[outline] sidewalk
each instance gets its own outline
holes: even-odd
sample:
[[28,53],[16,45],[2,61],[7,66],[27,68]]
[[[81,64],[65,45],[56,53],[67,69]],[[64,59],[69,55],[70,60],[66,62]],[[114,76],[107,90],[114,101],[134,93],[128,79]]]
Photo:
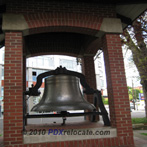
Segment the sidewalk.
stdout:
[[3,147],[3,138],[4,137],[0,136],[0,147]]
[[[0,147],[3,147],[3,132],[1,128],[0,131]],[[2,116],[0,119],[2,120]]]
[[147,135],[147,130],[135,130],[133,131],[134,135],[134,139],[135,147],[147,147],[147,136],[143,135],[140,134],[142,133],[146,133]]

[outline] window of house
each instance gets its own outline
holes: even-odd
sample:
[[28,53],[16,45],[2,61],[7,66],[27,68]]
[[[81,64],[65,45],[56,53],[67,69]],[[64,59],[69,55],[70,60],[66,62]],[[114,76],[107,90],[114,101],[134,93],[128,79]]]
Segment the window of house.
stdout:
[[54,67],[54,59],[52,58],[48,58],[49,64],[49,66]]
[[36,81],[37,73],[36,71],[32,71],[32,80],[35,81]]
[[101,68],[102,67],[102,63],[100,62],[98,62],[98,68]]
[[4,62],[4,57],[5,55],[3,51],[2,56],[2,62]]
[[36,67],[37,65],[37,59],[35,57],[32,61],[32,67]]
[[2,67],[2,80],[4,80],[4,67]]
[[76,66],[76,61],[68,60],[64,59],[60,59],[60,65],[63,65],[61,66],[68,68],[66,69],[70,69],[74,70]]
[[4,94],[4,89],[5,88],[1,87],[1,95],[3,98]]
[[42,73],[46,72],[47,70],[34,69],[32,71],[32,80],[35,81],[37,80],[37,76]]
[[103,77],[103,71],[101,70],[99,70],[99,73],[100,77]]
[[38,58],[37,61],[37,67],[44,66],[44,59],[42,58]]
[[101,87],[104,87],[104,80],[100,79],[100,83]]

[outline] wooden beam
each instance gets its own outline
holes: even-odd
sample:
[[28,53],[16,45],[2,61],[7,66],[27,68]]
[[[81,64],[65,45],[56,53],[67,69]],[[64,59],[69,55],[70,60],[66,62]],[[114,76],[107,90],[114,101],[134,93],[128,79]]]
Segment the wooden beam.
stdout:
[[132,20],[130,18],[117,13],[117,18],[120,18],[123,24],[124,23],[128,25],[131,25],[132,24]]
[[6,12],[6,4],[2,4],[4,5],[0,5],[0,13],[2,13]]

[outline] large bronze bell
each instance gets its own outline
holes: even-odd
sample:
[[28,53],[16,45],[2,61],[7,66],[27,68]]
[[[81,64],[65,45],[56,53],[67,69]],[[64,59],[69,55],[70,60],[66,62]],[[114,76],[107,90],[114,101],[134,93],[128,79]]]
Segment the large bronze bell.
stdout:
[[45,79],[45,87],[43,96],[41,100],[38,104],[33,107],[31,111],[42,112],[59,111],[78,110],[88,110],[92,111],[95,110],[95,106],[86,101],[83,96],[80,89],[79,84],[79,78],[75,77],[77,76],[68,75],[64,75],[60,74],[62,75],[54,75],[50,76]]

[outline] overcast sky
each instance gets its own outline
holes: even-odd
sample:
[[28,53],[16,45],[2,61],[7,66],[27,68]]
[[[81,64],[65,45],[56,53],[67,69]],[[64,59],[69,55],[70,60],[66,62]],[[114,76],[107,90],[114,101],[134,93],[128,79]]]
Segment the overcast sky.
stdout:
[[132,60],[132,55],[130,50],[125,51],[127,50],[123,48],[124,61],[125,65],[125,69],[127,81],[127,85],[131,87],[132,87],[132,82],[133,82],[134,87],[141,86],[140,82],[139,75],[138,71],[135,65]]

